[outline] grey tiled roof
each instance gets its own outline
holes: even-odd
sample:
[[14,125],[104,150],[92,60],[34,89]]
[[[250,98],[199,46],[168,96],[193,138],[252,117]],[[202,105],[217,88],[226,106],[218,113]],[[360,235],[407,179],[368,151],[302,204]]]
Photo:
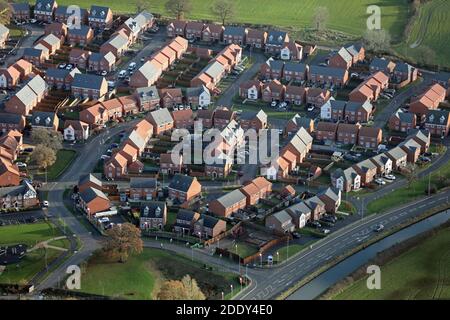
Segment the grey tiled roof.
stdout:
[[53,127],[55,117],[57,117],[55,113],[53,112],[52,112],[33,111],[32,117],[31,120],[31,125],[34,126],[41,126],[51,128]]
[[80,198],[86,203],[88,203],[98,197],[101,198],[108,200],[107,196],[101,191],[95,188],[92,188],[90,187],[80,194]]
[[170,185],[169,183],[169,188],[181,191],[183,192],[187,192],[191,186],[194,181],[194,178],[186,175],[176,174],[172,179]]
[[92,29],[90,27],[85,25],[81,25],[80,28],[68,28],[68,33],[69,35],[73,35],[82,36],[82,37],[87,36],[88,32]]
[[246,28],[242,27],[228,26],[226,28],[225,26],[224,36],[228,35],[235,36],[240,36],[244,37],[245,36],[245,32]]
[[34,10],[37,11],[52,12],[53,7],[55,2],[55,0],[37,0],[35,4]]
[[430,110],[427,115],[426,118],[426,123],[430,124],[445,125],[448,123],[449,113],[449,111],[441,110]]
[[284,44],[286,37],[287,33],[283,31],[282,31],[273,30],[268,32],[267,43],[267,44],[271,45],[275,45],[280,46]]
[[0,113],[0,123],[11,124],[19,124],[22,118],[22,116],[18,114],[8,113]]
[[82,185],[88,182],[91,182],[97,185],[102,186],[102,182],[96,177],[92,174],[90,173],[88,174],[87,174],[80,176],[78,183],[78,185]]
[[72,87],[87,88],[87,89],[100,90],[104,82],[106,81],[104,77],[90,74],[76,74],[72,83]]
[[168,124],[173,122],[173,119],[170,113],[167,108],[161,108],[161,109],[151,112],[151,115],[157,125],[163,125]]
[[313,65],[311,66],[310,67],[310,73],[313,74],[317,74],[325,76],[330,76],[334,77],[343,78],[345,74],[346,70],[344,69],[337,68],[327,67]]
[[162,218],[164,213],[166,212],[166,204],[165,202],[155,201],[147,201],[141,203],[140,212],[141,217],[152,218]]
[[138,88],[137,87],[136,92],[139,96],[139,97],[142,101],[151,100],[159,100],[159,94],[157,89],[156,86],[151,86],[149,87],[144,87]]
[[225,208],[227,208],[233,205],[246,199],[246,196],[238,189],[236,189],[224,195],[217,199],[218,202],[222,204]]
[[107,7],[102,6],[92,5],[90,11],[90,18],[101,19],[103,20],[106,19],[109,8]]
[[148,178],[136,177],[132,177],[130,180],[130,188],[146,188],[150,189],[158,187],[157,186],[157,180],[154,178]]
[[302,73],[306,72],[306,64],[300,63],[290,62],[286,62],[284,66],[284,71],[287,72],[287,71],[291,72],[295,72]]

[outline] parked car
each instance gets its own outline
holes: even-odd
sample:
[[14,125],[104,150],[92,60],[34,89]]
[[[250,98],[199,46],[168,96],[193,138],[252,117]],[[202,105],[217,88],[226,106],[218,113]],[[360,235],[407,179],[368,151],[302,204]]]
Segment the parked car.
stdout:
[[315,111],[314,110],[315,107],[313,106],[309,106],[307,109],[308,113],[309,112]]
[[103,72],[102,70],[100,74],[101,76],[105,76],[109,73],[105,70]]
[[321,229],[322,233],[326,235],[330,233],[331,231],[328,229],[322,229],[322,231]]
[[392,180],[390,181],[396,180],[396,177],[394,175],[390,174],[389,174],[384,177],[384,178],[388,180]]
[[276,102],[278,101],[272,101],[271,103],[271,107],[276,107],[278,103]]
[[58,68],[61,69],[65,69],[67,65],[68,64],[62,63],[58,65]]
[[49,206],[49,202],[46,200],[42,202],[42,206],[45,208],[48,208]]
[[310,226],[314,228],[320,228],[323,226],[317,221],[313,221],[309,223]]
[[128,70],[132,71],[133,70],[136,68],[136,63],[135,62],[131,62],[128,67]]
[[292,232],[292,236],[296,239],[299,239],[301,237],[299,233],[298,232],[294,232],[293,234]]
[[375,179],[375,182],[379,185],[384,185],[387,183],[385,181],[379,178]]
[[119,80],[120,79],[124,79],[125,78],[127,74],[126,70],[121,70],[118,75]]
[[108,217],[101,217],[103,218],[99,218],[98,221],[101,223],[105,223],[110,221]]

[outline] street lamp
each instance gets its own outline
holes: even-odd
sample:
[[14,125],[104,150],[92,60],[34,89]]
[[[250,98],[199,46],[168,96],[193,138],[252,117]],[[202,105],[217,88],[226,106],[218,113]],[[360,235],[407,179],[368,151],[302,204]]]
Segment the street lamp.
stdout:
[[276,252],[277,256],[277,265],[280,261],[279,260],[279,252],[278,251]]
[[263,264],[262,259],[262,253],[259,253],[260,259],[260,265],[262,269],[262,262]]

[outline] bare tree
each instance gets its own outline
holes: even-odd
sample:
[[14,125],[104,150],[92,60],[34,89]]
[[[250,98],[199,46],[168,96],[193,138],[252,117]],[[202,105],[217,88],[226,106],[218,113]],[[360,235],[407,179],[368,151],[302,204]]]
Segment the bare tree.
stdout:
[[168,12],[172,14],[179,20],[181,20],[185,15],[191,11],[192,7],[191,1],[189,0],[169,0],[168,2],[167,0],[165,7]]
[[44,128],[34,128],[31,134],[31,138],[34,144],[39,145],[43,145],[54,150],[58,150],[62,148],[62,144],[63,138],[61,133],[60,132],[48,130]]
[[314,13],[313,20],[314,25],[316,29],[316,30],[321,31],[325,29],[329,19],[329,12],[327,8],[325,7],[317,7]]
[[235,15],[235,5],[234,1],[230,0],[216,0],[213,5],[212,8],[212,12],[217,15],[220,19],[222,23],[222,25],[225,25],[225,22],[231,18]]
[[121,262],[126,262],[130,254],[136,253],[140,254],[143,250],[143,242],[141,238],[141,231],[131,223],[125,223],[121,225],[116,225],[107,231],[108,238],[103,249],[104,251],[110,258],[117,259]]
[[161,300],[205,300],[205,296],[199,287],[195,279],[191,278],[188,274],[180,280],[170,280],[165,282],[162,286],[158,294],[158,299]]
[[436,64],[436,55],[434,51],[429,47],[425,46],[419,46],[421,47],[417,48],[417,53],[416,53],[419,64],[420,63],[429,65]]
[[373,51],[377,52],[378,51],[387,51],[390,47],[391,39],[390,35],[386,30],[382,29],[380,30],[367,30],[363,37],[363,42],[366,48]]
[[48,168],[56,162],[56,154],[54,150],[44,145],[40,144],[34,148],[34,149],[30,157],[30,159],[32,162],[37,164],[39,168],[44,169]]

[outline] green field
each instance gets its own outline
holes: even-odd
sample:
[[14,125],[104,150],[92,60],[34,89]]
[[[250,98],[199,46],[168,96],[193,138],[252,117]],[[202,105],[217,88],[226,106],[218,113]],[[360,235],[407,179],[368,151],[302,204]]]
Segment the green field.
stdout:
[[[395,190],[384,196],[374,201],[370,202],[367,206],[367,213],[371,214],[375,213],[379,213],[407,203],[422,196],[426,196],[425,191],[428,190],[429,177],[428,176],[412,183],[410,187],[406,186]],[[433,172],[430,177],[430,185],[438,185],[441,178],[450,177],[450,163],[447,163],[439,169]]]
[[76,156],[76,151],[72,150],[68,150],[62,149],[57,152],[57,159],[55,163],[50,167],[49,166],[47,176],[49,180],[52,180],[58,178],[74,159]]
[[174,279],[178,280],[187,274],[196,279],[205,296],[217,298],[222,291],[228,292],[231,283],[236,287],[238,283],[236,277],[232,274],[207,271],[203,269],[201,264],[170,252],[146,248],[142,254],[133,256],[125,263],[109,262],[100,257],[95,257],[89,262],[87,267],[82,276],[81,283],[81,291],[89,293],[97,294],[128,299],[155,299],[160,286],[165,279]]
[[402,54],[416,59],[421,46],[426,46],[432,49],[436,56],[436,63],[441,65],[449,66],[450,64],[449,46],[450,38],[450,25],[448,22],[450,19],[450,1],[446,0],[433,0],[423,5],[420,10],[418,19],[415,22],[412,28],[410,37],[407,39],[406,43],[399,47],[398,51]]
[[[301,28],[311,26],[312,16],[316,7],[321,6],[327,7],[330,13],[329,28],[355,35],[362,35],[366,28],[366,20],[368,16],[366,10],[369,5],[376,4],[381,7],[382,15],[382,26],[386,29],[395,37],[400,37],[406,22],[408,8],[407,1],[399,0],[386,0],[377,4],[370,0],[348,0],[344,1],[328,0],[280,0],[276,1],[270,0],[248,0],[244,1],[236,1],[236,17],[230,22],[236,22],[279,26],[287,28]],[[185,18],[194,19],[220,20],[211,13],[212,1],[200,0],[192,0],[192,12]],[[110,6],[114,12],[130,13],[135,11],[134,1],[127,2],[100,0],[91,1],[80,0],[76,3],[83,7],[89,7],[93,4]],[[168,16],[165,7],[166,0],[148,1],[149,8],[152,12]],[[74,4],[72,0],[60,0],[59,5],[67,5]]]
[[338,300],[371,299],[383,300],[390,299],[402,300],[419,299],[450,299],[450,228],[441,231],[435,236],[426,240],[416,247],[397,257],[385,265],[381,267],[381,290],[368,290],[366,286],[366,277],[354,283],[333,298]]
[[[51,224],[43,222],[41,223],[18,225],[0,227],[0,245],[15,244],[23,243],[27,245],[31,248],[40,242],[56,237],[61,236],[61,233]],[[23,258],[19,264],[7,266],[6,270],[0,275],[0,283],[17,284],[26,284],[36,274],[45,267],[45,249],[42,248],[29,253]],[[59,256],[62,252],[48,248],[47,253],[47,264]],[[52,245],[67,248],[70,246],[68,240],[58,240],[50,243]]]

